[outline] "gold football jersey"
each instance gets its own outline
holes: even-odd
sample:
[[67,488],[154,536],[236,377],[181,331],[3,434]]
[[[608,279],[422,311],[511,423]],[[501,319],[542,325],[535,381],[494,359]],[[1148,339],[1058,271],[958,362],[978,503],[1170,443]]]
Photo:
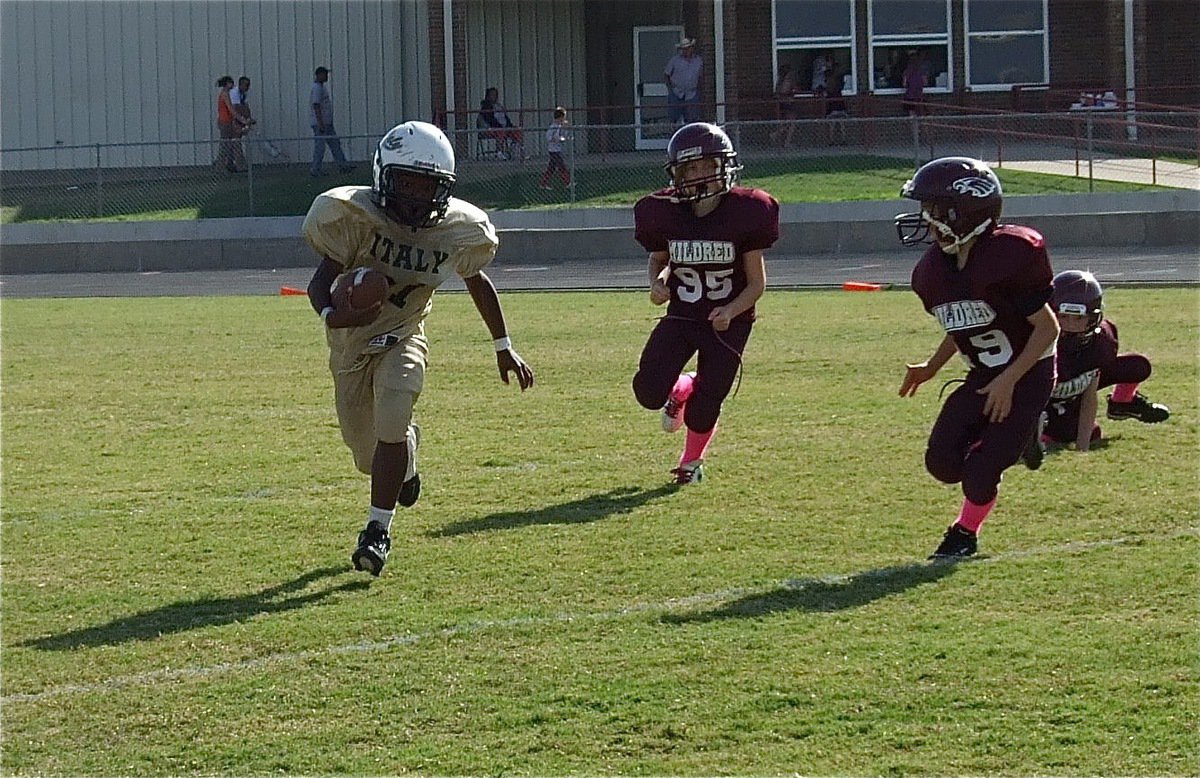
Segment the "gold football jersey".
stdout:
[[419,331],[432,305],[433,292],[454,272],[465,279],[476,275],[493,260],[498,244],[497,234],[486,213],[468,202],[451,197],[445,218],[433,227],[414,229],[390,220],[371,200],[369,186],[344,186],[325,191],[314,200],[303,223],[303,237],[316,252],[342,264],[347,272],[366,266],[384,272],[391,279],[390,294],[377,319],[367,326],[326,330],[330,347],[337,350],[369,351],[373,340],[386,343],[388,334],[401,339]]

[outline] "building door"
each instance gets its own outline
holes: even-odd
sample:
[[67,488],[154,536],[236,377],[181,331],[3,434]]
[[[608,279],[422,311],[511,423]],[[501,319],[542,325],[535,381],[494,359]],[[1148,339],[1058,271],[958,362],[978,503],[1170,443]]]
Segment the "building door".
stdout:
[[667,87],[663,79],[663,73],[666,63],[677,52],[676,45],[683,37],[683,26],[634,26],[633,54],[634,58],[634,114],[636,126],[635,147],[639,149],[665,149],[675,128],[667,119]]

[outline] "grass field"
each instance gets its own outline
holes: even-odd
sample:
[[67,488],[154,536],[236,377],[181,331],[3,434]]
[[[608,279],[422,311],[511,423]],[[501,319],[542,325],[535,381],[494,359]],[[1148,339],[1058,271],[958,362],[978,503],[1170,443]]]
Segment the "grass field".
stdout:
[[504,299],[517,346],[538,371],[538,385],[524,396],[497,381],[488,336],[465,295],[439,295],[430,322],[434,353],[422,402],[424,497],[395,522],[392,560],[379,580],[349,571],[349,555],[364,516],[368,489],[337,436],[320,328],[303,298],[4,300],[3,311],[3,772],[7,775],[428,774],[1195,775],[1197,771],[1197,461],[1200,289],[1114,289],[1105,297],[1128,348],[1148,353],[1156,367],[1145,391],[1174,410],[1165,425],[1102,422],[1112,445],[1087,454],[1057,453],[1037,472],[1011,469],[981,540],[981,559],[953,566],[924,562],[960,503],[958,488],[936,484],[922,467],[923,442],[939,404],[934,383],[907,401],[895,396],[905,361],[926,356],[941,338],[911,293],[768,292],[746,358],[744,384],[726,406],[704,483],[678,491],[665,484],[681,443],[633,401],[628,380],[657,310],[639,293],[507,294]]
[[[250,216],[250,180],[245,176],[232,177],[203,168],[190,177],[172,176],[153,181],[142,177],[106,181],[98,194],[93,171],[81,171],[77,179],[31,179],[12,172],[0,181],[0,223],[83,219],[109,221],[179,220]],[[537,186],[545,161],[462,166],[455,195],[487,209],[511,209],[629,205],[666,182],[656,156],[643,164],[590,166],[576,172],[576,200],[560,187],[546,192]],[[911,161],[868,155],[848,155],[840,157],[799,156],[760,159],[748,162],[744,183],[767,189],[783,203],[894,199],[913,170]],[[316,195],[332,186],[370,183],[370,166],[361,163],[356,171],[311,179],[304,165],[259,167],[254,172],[254,216],[304,215]],[[1089,192],[1088,179],[1001,169],[999,173],[1008,195]],[[1098,180],[1093,183],[1096,192],[1156,190],[1162,187]],[[97,219],[98,201],[103,201],[102,215]]]

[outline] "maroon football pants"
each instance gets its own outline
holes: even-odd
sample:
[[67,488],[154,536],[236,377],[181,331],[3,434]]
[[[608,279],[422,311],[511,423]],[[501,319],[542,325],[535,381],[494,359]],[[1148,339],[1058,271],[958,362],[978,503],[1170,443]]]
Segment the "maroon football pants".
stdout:
[[931,431],[925,456],[926,469],[941,482],[961,483],[964,496],[973,503],[983,505],[995,498],[1003,471],[1017,462],[1053,389],[1055,377],[1054,358],[1040,359],[1014,386],[1011,412],[1002,422],[990,423],[982,411],[987,397],[976,392],[992,378],[977,371],[968,374],[966,381],[947,398]]
[[[1135,353],[1117,355],[1113,363],[1101,369],[1099,376],[1099,389],[1123,383],[1141,383],[1148,379],[1151,373],[1151,363],[1145,355]],[[1063,402],[1053,402],[1049,405],[1047,423],[1044,433],[1055,441],[1067,443],[1075,442],[1078,427],[1081,402],[1081,397],[1075,397]],[[1092,439],[1096,439],[1098,430],[1093,429]]]
[[716,332],[708,322],[666,316],[656,325],[642,351],[638,370],[632,381],[635,397],[643,407],[656,410],[664,405],[678,377],[694,354],[698,354],[697,373],[692,394],[686,405],[684,420],[688,430],[707,432],[716,425],[723,402],[733,386],[752,327],[752,322],[735,320],[725,332]]

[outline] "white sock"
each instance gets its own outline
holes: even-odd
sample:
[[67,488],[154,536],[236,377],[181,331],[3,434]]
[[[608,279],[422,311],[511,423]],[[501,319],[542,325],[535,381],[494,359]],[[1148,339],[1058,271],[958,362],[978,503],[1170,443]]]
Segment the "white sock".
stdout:
[[388,510],[371,505],[369,509],[368,520],[368,525],[372,522],[377,522],[382,525],[385,530],[389,530],[395,513],[395,508]]

